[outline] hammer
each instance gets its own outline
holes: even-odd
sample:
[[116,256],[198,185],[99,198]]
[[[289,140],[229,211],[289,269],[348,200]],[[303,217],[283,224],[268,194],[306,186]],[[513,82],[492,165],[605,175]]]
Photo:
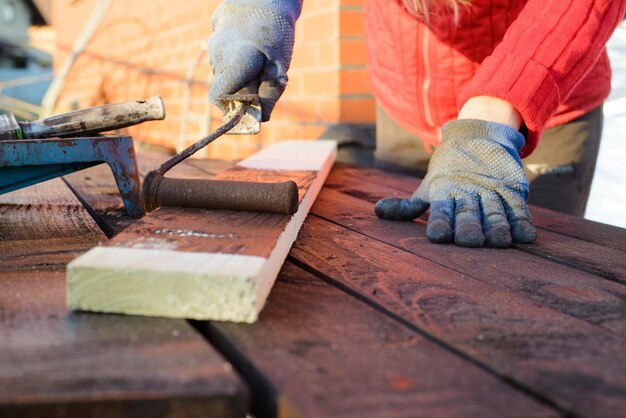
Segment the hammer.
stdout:
[[87,136],[98,133],[122,128],[153,120],[161,120],[165,118],[165,111],[162,99],[157,96],[144,100],[112,104],[79,110],[31,122],[17,122],[12,113],[0,115],[0,141],[9,140],[34,139],[57,137],[66,137]]
[[148,173],[144,179],[141,193],[144,211],[149,212],[161,206],[173,206],[278,213],[292,215],[298,210],[298,189],[296,183],[292,181],[276,183],[213,180],[173,179],[164,177],[165,173],[185,159],[226,133],[233,134],[255,134],[260,131],[261,109],[258,91],[259,80],[255,79],[235,94],[222,96],[220,100],[220,106],[224,112],[223,125],[209,135],[189,147],[162,164],[159,168]]

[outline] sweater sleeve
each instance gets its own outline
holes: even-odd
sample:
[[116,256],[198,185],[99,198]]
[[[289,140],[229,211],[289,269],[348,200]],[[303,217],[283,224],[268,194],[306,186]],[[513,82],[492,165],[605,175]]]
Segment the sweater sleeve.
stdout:
[[520,14],[507,31],[502,41],[482,63],[474,76],[462,90],[457,103],[459,110],[469,98],[477,96],[491,96],[501,98],[512,104],[522,114],[528,133],[526,143],[520,154],[523,158],[533,151],[546,124],[562,102],[597,61],[613,31],[624,16],[626,8],[626,0],[529,0]]

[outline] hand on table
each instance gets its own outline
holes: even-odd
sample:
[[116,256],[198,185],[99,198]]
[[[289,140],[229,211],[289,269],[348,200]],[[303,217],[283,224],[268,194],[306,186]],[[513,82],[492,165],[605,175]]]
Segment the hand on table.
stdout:
[[414,220],[431,207],[426,234],[429,240],[436,243],[454,242],[462,246],[479,247],[485,245],[492,247],[509,247],[512,242],[531,243],[536,239],[536,232],[531,220],[526,201],[528,193],[528,183],[518,153],[524,145],[524,137],[516,130],[504,124],[472,119],[465,119],[449,122],[443,126],[443,138],[440,145],[433,154],[427,174],[420,186],[410,198],[405,199],[391,198],[383,199],[376,204],[375,211],[380,218],[399,220]]
[[294,27],[301,10],[301,0],[224,0],[213,13],[213,33],[208,41],[208,51],[214,77],[209,93],[210,100],[219,107],[218,98],[225,94],[234,94],[254,78],[260,78],[259,93],[261,98],[262,120],[267,122],[277,101],[284,91],[288,81],[287,72],[291,59],[294,41]]

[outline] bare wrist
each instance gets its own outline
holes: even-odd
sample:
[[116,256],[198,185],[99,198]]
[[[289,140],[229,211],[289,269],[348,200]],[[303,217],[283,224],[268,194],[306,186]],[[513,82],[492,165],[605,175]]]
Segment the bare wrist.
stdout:
[[458,119],[474,119],[483,120],[491,122],[495,122],[507,125],[519,131],[523,124],[523,119],[518,111],[507,101],[499,98],[488,96],[477,96],[469,99],[464,105],[459,112]]

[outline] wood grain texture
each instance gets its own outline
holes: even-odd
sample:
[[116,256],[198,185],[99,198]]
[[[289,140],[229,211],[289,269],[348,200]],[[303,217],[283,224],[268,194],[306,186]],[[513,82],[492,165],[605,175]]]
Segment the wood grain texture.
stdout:
[[253,415],[260,417],[443,417],[536,417],[561,416],[558,412],[541,404],[476,366],[409,329],[391,318],[288,262],[281,272],[259,321],[252,325],[199,322],[197,327],[233,358],[239,358],[239,368],[253,385]]
[[[462,266],[475,271],[486,270],[488,277],[509,276],[509,287],[503,286],[498,293],[485,292],[484,297],[478,297],[484,287],[469,291],[469,298],[464,295],[468,277],[458,274],[441,281],[425,282],[419,278],[424,265],[405,259],[396,265],[390,255],[374,242],[373,249],[391,260],[378,266],[369,260],[368,243],[374,239],[353,240],[351,236],[341,236],[345,229],[326,230],[330,238],[337,231],[342,239],[322,248],[320,254],[298,259],[319,269],[319,263],[331,265],[323,270],[352,291],[362,290],[361,297],[384,307],[432,335],[431,326],[444,336],[450,334],[456,348],[463,350],[468,346],[472,349],[470,356],[476,358],[476,351],[489,360],[487,368],[541,394],[545,386],[548,400],[564,410],[571,410],[571,398],[580,396],[587,405],[584,411],[591,411],[594,402],[603,403],[601,391],[618,398],[624,394],[619,379],[606,374],[612,352],[602,347],[607,332],[602,330],[597,340],[588,333],[590,325],[583,323],[583,335],[578,338],[579,323],[572,317],[569,322],[552,322],[559,310],[620,333],[624,316],[620,298],[610,299],[611,291],[603,288],[594,292],[595,283],[581,290],[567,284],[567,278],[572,269],[515,251],[527,263],[519,262],[513,267],[523,272],[536,263],[542,269],[551,266],[546,275],[553,279],[557,271],[565,271],[558,278],[564,280],[560,286],[543,281],[541,275],[532,280],[521,280],[513,298],[513,309],[507,307],[511,293],[502,289],[515,289],[512,269],[503,267],[483,255],[468,260],[460,254],[444,254],[444,263],[454,268]],[[333,304],[323,305],[297,280],[304,277],[300,271],[294,273],[294,281],[303,299],[296,299],[289,312],[280,305],[292,306],[283,292],[270,295],[270,301],[259,322],[251,326],[244,325],[216,324],[207,327],[213,337],[228,346],[223,350],[240,355],[243,370],[253,375],[255,371],[261,373],[262,389],[256,388],[253,393],[267,395],[278,403],[281,411],[307,416],[308,407],[318,412],[325,407],[304,396],[305,372],[315,372],[323,360],[319,351],[324,348],[297,341],[312,341],[306,332],[312,327],[314,340],[329,341],[329,329],[339,334],[343,332],[334,315]],[[368,371],[359,360],[349,362],[354,354],[340,349],[341,363],[331,363],[338,370],[332,379],[323,379],[323,371],[312,377],[322,382],[314,387],[315,393],[331,405],[336,401],[331,394],[350,394],[349,389],[325,395],[324,386],[335,389],[343,382],[350,384],[350,380],[336,378],[348,366],[356,364]],[[351,206],[331,195],[331,203],[340,215],[334,222],[346,221],[348,228],[357,229],[365,224],[354,221],[358,218],[364,222],[372,216],[353,211]],[[365,178],[366,188],[354,178],[355,189],[350,192],[372,201],[377,190],[367,194],[382,178],[363,176],[355,168],[354,175]],[[610,403],[585,415],[602,416],[615,410],[615,405]],[[303,253],[314,253],[315,242],[305,236]],[[589,350],[597,354],[596,361],[606,361],[595,374]],[[329,325],[319,318],[319,310],[330,313],[335,325]],[[308,354],[313,349],[316,355],[305,355],[300,363],[287,356],[304,351]],[[211,172],[213,163],[194,160],[194,166]],[[564,383],[570,386],[556,396],[551,388]],[[577,271],[575,277],[577,286],[590,275]],[[338,189],[340,179],[333,172],[328,183]],[[386,233],[394,239],[393,231],[372,229],[373,233]],[[547,378],[543,386],[534,385],[535,381],[542,378],[542,372]],[[416,245],[411,247],[412,239],[401,239],[408,248],[421,248]],[[405,180],[400,176],[391,176],[391,181],[400,184]],[[386,405],[396,406],[393,400],[406,398],[385,398]],[[345,298],[327,296],[331,302],[338,303]],[[358,379],[359,388],[366,386],[367,378]],[[342,248],[345,239],[349,242],[348,255]],[[324,191],[314,208],[320,206],[326,195]],[[440,410],[451,411],[456,407],[454,402],[447,410],[445,404]],[[576,351],[578,343],[583,348],[580,357]],[[275,367],[281,359],[291,359],[282,363],[280,368]],[[332,340],[326,346],[332,355]],[[553,360],[561,355],[566,363]],[[167,234],[181,234],[176,230],[169,230]],[[320,236],[315,239],[323,243],[327,239]],[[391,393],[374,385],[381,393]],[[279,292],[280,279],[273,291]],[[395,252],[404,253],[403,249],[393,248]],[[273,320],[264,323],[267,314]],[[294,340],[288,339],[288,333],[293,333]],[[270,313],[278,303],[276,314]],[[453,246],[432,246],[439,249]],[[526,298],[520,308],[520,298]],[[548,318],[541,318],[546,310]],[[615,361],[623,363],[619,355]],[[422,325],[414,316],[428,325]],[[604,303],[609,308],[601,310]],[[174,213],[173,219],[182,214]]]
[[2,250],[0,265],[0,417],[122,417],[131,416],[154,417],[172,417],[198,415],[229,417],[244,417],[247,409],[247,388],[231,369],[229,364],[215,351],[185,321],[70,313],[65,306],[65,263],[106,238],[62,181],[58,179],[0,196],[0,246]]
[[539,305],[513,292],[505,291],[400,249],[312,216],[304,226],[291,252],[293,257],[359,297],[409,322],[427,334],[475,359],[499,375],[504,376],[567,413],[583,416],[612,417],[620,415],[626,408],[626,355],[623,349],[626,343],[624,337]]
[[[418,178],[387,173],[379,170],[354,166],[338,163],[329,177],[326,183],[328,187],[351,193],[361,193],[358,197],[365,198],[373,202],[388,195],[405,196],[412,194],[422,181]],[[543,230],[547,230],[626,252],[626,229],[621,228],[534,206],[530,207],[535,225]],[[387,188],[386,192],[370,190],[369,185],[378,185]],[[368,185],[364,189],[363,184]]]
[[626,285],[626,252],[577,239],[564,239],[563,235],[547,231],[541,232],[535,244],[517,244],[515,247],[531,254],[564,264],[602,277]]
[[534,302],[617,333],[626,333],[626,286],[606,280],[600,277],[513,249],[468,249],[453,245],[431,244],[426,237],[426,224],[423,220],[408,223],[382,220],[373,215],[374,204],[331,189],[324,189],[312,209],[312,213],[367,236],[441,265],[473,278],[502,289],[509,290]]
[[[245,212],[171,208],[162,208],[148,215],[112,240],[106,248],[101,248],[78,259],[68,266],[68,305],[76,309],[146,315],[254,322],[262,308],[278,272],[302,224],[334,161],[335,143],[331,141],[288,142],[268,148],[214,178],[219,179],[265,181],[282,181],[289,177],[299,185],[300,203],[298,211],[294,216]],[[216,263],[252,265],[250,269],[238,271],[218,269]],[[176,260],[181,256],[188,264],[180,263],[180,271],[176,270]],[[189,252],[203,255],[193,257],[185,254]],[[225,261],[225,254],[229,255],[231,261]],[[283,171],[276,171],[273,167],[280,167]]]
[[[62,178],[81,201],[108,237],[113,237],[130,225],[134,221],[126,212],[116,184],[109,167],[105,163],[91,168],[72,173]],[[233,163],[224,161],[212,161],[210,166],[201,171],[195,168],[192,159],[175,167],[168,172],[168,177],[177,178],[205,179],[210,178],[227,168],[232,167]],[[151,170],[156,168],[170,156],[152,152],[144,152],[137,155],[138,165],[141,179]]]
[[[590,272],[621,283],[626,283],[626,253],[624,249],[626,240],[626,229],[590,222],[583,219],[539,208],[531,207],[534,224],[540,228],[537,241],[530,245],[516,245],[515,247],[526,252]],[[356,168],[344,165],[334,170],[327,181],[327,187],[373,202],[386,196],[405,197],[414,191],[419,184],[419,179],[394,175],[388,179],[386,174],[377,170]],[[562,218],[559,223],[554,220],[560,217]],[[427,219],[426,214],[422,219]]]
[[169,417],[196,415],[228,417],[245,417],[247,406],[245,388],[226,362],[184,321],[121,316],[68,313],[64,301],[64,271],[5,272],[0,275],[0,381],[0,416],[27,417],[31,416],[120,417],[132,416]]
[[64,268],[66,263],[78,255],[106,238],[91,218],[60,179],[55,179],[0,196],[0,272],[19,269],[30,270],[38,268]]

